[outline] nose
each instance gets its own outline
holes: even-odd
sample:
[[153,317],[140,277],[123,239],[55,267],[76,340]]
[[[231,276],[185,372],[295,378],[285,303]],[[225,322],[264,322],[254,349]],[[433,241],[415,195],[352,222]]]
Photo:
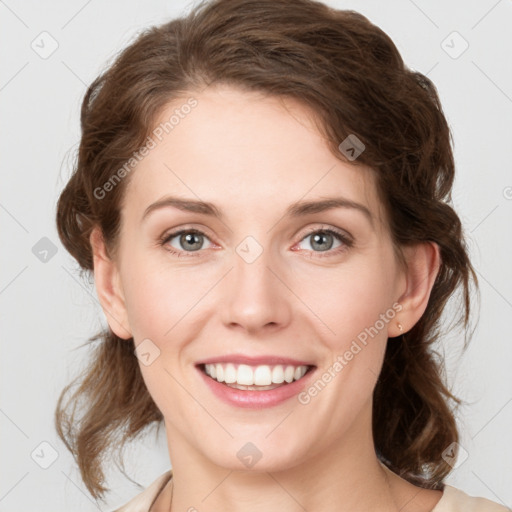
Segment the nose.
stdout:
[[227,281],[223,287],[222,308],[222,317],[224,324],[230,329],[239,329],[253,335],[269,331],[273,332],[284,328],[290,323],[291,315],[291,302],[293,295],[286,285],[286,276],[276,259],[270,257],[269,251],[264,250],[254,261],[247,260],[235,252],[233,260],[234,267],[227,277]]

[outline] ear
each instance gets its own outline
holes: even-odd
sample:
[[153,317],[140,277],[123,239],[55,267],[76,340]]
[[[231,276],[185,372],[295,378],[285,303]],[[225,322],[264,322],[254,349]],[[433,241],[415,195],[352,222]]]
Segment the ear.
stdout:
[[[388,333],[389,337],[394,337],[403,334],[411,329],[419,320],[427,308],[429,297],[440,268],[441,261],[440,250],[438,244],[434,242],[424,242],[410,246],[403,247],[404,256],[407,264],[403,274],[405,284],[403,292],[397,302],[402,306],[402,310],[397,314],[395,322],[389,326]],[[403,328],[402,332],[398,327],[399,322]]]
[[100,228],[95,226],[89,237],[90,243],[93,251],[94,271],[94,276],[96,289],[99,300],[108,322],[111,329],[118,337],[125,339],[129,339],[132,335],[129,329],[128,316],[126,311],[123,290],[120,282],[118,269],[115,264],[108,256],[106,252],[104,240]]

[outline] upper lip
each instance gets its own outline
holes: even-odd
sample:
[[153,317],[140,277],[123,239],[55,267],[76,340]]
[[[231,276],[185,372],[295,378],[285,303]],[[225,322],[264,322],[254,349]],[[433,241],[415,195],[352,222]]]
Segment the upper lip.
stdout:
[[267,365],[281,365],[304,366],[314,366],[312,363],[291,358],[276,356],[264,356],[252,357],[240,354],[230,354],[232,355],[227,355],[209,358],[197,362],[196,365],[223,363],[228,363],[245,364],[250,366]]

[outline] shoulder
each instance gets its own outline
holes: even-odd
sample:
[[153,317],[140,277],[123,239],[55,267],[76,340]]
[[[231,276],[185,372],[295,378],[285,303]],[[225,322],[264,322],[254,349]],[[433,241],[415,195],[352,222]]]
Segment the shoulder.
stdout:
[[148,512],[151,506],[163,488],[172,477],[172,470],[168,470],[151,483],[147,488],[122,506],[112,512]]
[[458,488],[445,484],[442,497],[432,511],[433,512],[511,512],[511,509],[485,498],[471,496]]

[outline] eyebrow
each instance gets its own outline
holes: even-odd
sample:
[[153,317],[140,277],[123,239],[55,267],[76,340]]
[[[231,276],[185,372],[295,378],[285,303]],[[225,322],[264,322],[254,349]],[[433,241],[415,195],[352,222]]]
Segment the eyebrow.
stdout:
[[[374,218],[371,212],[366,206],[343,197],[330,197],[319,200],[297,202],[290,205],[285,212],[285,217],[299,217],[338,208],[354,209],[360,212],[365,216],[372,226],[374,226]],[[224,217],[221,211],[212,203],[196,200],[188,199],[172,196],[166,196],[148,206],[144,212],[141,222],[145,220],[152,211],[167,207],[173,207],[183,211],[208,215],[222,220]]]

